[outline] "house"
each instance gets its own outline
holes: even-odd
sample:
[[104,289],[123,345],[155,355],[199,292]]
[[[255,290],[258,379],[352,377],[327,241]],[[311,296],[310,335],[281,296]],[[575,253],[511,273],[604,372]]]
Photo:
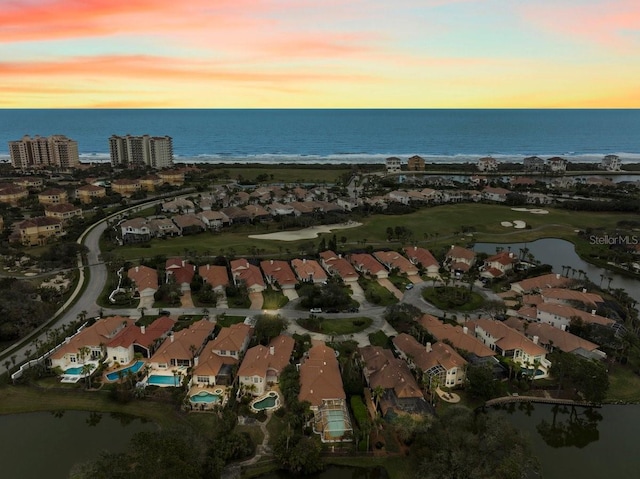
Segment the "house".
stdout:
[[503,251],[487,258],[484,262],[481,271],[480,276],[486,278],[492,279],[504,276],[508,271],[511,271],[518,262],[518,256],[511,252]]
[[568,161],[560,157],[552,157],[547,160],[546,165],[548,170],[553,173],[565,173],[567,166]]
[[483,157],[478,160],[477,165],[477,170],[484,172],[492,172],[497,171],[498,167],[498,161],[491,157]]
[[6,203],[10,205],[15,207],[19,205],[20,200],[29,196],[29,192],[25,188],[11,184],[5,184],[0,184],[0,203]]
[[458,354],[454,348],[442,342],[433,344],[429,342],[424,346],[417,341],[414,337],[406,333],[401,333],[392,340],[395,349],[398,353],[411,367],[418,368],[423,372],[423,379],[428,385],[430,390],[434,384],[441,387],[455,387],[460,386],[464,383],[466,376],[466,367],[467,361]]
[[523,163],[523,167],[525,171],[530,172],[541,172],[545,170],[545,162],[543,159],[536,156],[532,156],[530,157],[524,158]]
[[408,171],[424,171],[425,169],[425,160],[421,157],[417,155],[414,155],[408,159],[407,166]]
[[440,265],[431,252],[426,249],[415,246],[407,246],[403,250],[411,262],[420,268],[425,269],[427,276],[438,276]]
[[362,371],[367,385],[372,391],[381,388],[385,391],[378,401],[383,417],[391,410],[399,412],[416,413],[423,413],[429,410],[420,386],[416,381],[406,362],[395,357],[391,350],[369,345],[358,349],[363,364]]
[[294,289],[297,283],[296,277],[288,262],[280,260],[265,260],[260,263],[260,266],[268,283],[272,285],[276,285],[281,289]]
[[111,188],[114,193],[117,193],[125,197],[129,197],[141,190],[140,180],[136,179],[119,179],[111,181]]
[[300,376],[300,391],[298,397],[300,402],[308,402],[314,415],[313,424],[314,433],[320,434],[322,442],[339,442],[345,440],[350,441],[348,436],[353,432],[346,403],[346,395],[343,387],[341,375],[335,351],[322,342],[314,341],[312,346],[304,358],[299,368]]
[[172,213],[195,213],[195,207],[194,202],[190,200],[185,198],[176,198],[176,199],[164,202],[161,207],[163,212]]
[[257,221],[263,221],[272,217],[266,209],[259,205],[250,204],[245,206],[244,209],[252,222]]
[[150,175],[146,175],[139,179],[141,189],[151,192],[155,191],[162,183],[162,181],[159,176],[153,174]]
[[231,275],[235,285],[244,284],[249,292],[261,292],[265,290],[266,286],[260,270],[257,266],[250,264],[246,259],[242,258],[240,259],[232,260],[230,264]]
[[97,320],[94,324],[81,329],[78,333],[71,337],[66,339],[49,357],[52,368],[60,367],[63,371],[70,367],[76,367],[84,365],[88,361],[100,361],[103,357],[106,351],[105,345],[121,331],[126,327],[133,324],[134,320],[126,317],[118,316],[111,316]]
[[127,272],[127,277],[133,282],[136,293],[138,295],[142,298],[148,297],[152,297],[158,289],[158,274],[156,270],[152,268],[142,265],[141,265],[130,268]]
[[450,271],[458,273],[466,273],[475,263],[476,255],[474,251],[459,246],[453,245],[446,254],[444,263]]
[[237,323],[227,327],[223,327],[213,341],[208,345],[208,349],[219,356],[223,357],[228,356],[233,358],[239,360],[246,351],[254,330],[251,326],[243,323]]
[[238,360],[229,356],[220,356],[212,352],[206,352],[194,359],[194,366],[192,370],[192,374],[191,385],[200,386],[229,385],[233,383],[233,368],[238,364]]
[[425,314],[416,321],[432,336],[439,341],[448,341],[456,350],[465,352],[471,362],[481,361],[487,358],[495,358],[496,352],[492,350],[475,337],[475,335],[469,333],[468,327],[464,327],[454,326],[450,324],[444,323],[435,317],[428,314]]
[[106,189],[103,187],[91,184],[87,184],[76,188],[75,193],[75,197],[80,200],[81,203],[85,204],[89,204],[96,199],[106,197]]
[[195,360],[200,354],[204,346],[212,335],[215,328],[215,324],[204,319],[194,323],[188,328],[183,329],[168,336],[149,360],[149,364],[152,369],[163,370],[182,367],[187,368],[195,365]]
[[385,160],[385,162],[386,170],[388,174],[399,173],[401,170],[401,159],[396,157],[390,157]]
[[134,361],[136,354],[140,354],[145,358],[150,358],[154,351],[154,347],[161,339],[165,338],[175,325],[176,321],[166,316],[161,316],[148,326],[138,326],[134,324],[129,324],[112,338],[106,345],[106,359],[109,364],[117,363],[121,365],[125,365]]
[[265,393],[270,384],[278,384],[280,373],[289,363],[296,342],[289,336],[280,335],[272,339],[268,346],[259,345],[247,350],[237,374],[240,386],[255,396],[259,396]]
[[598,345],[572,334],[565,330],[556,328],[546,323],[541,323],[529,322],[514,317],[510,317],[503,323],[508,326],[519,331],[538,344],[545,348],[548,352],[552,352],[557,349],[566,353],[578,355],[590,359],[596,359],[601,360],[606,359],[607,354],[598,349]]
[[621,162],[619,156],[611,154],[604,156],[599,165],[600,169],[608,171],[620,171],[621,167]]
[[251,219],[247,211],[239,207],[235,206],[230,206],[221,209],[220,211],[229,219],[231,223],[248,223]]
[[169,282],[172,278],[179,287],[181,291],[184,292],[190,291],[190,285],[195,275],[196,270],[196,266],[187,262],[187,261],[180,258],[171,258],[166,260],[165,266],[166,282]]
[[272,216],[288,216],[295,215],[296,211],[290,204],[286,204],[275,202],[267,206],[267,210],[269,211]]
[[180,230],[172,220],[167,218],[154,218],[147,221],[147,226],[152,237],[161,238],[179,236],[180,234]]
[[511,193],[511,191],[507,189],[503,188],[497,188],[486,186],[482,191],[482,199],[489,201],[501,202],[505,202],[507,198],[507,195]]
[[516,177],[511,179],[510,178],[509,183],[512,187],[519,186],[525,187],[528,186],[532,186],[536,184],[536,180],[532,178],[526,177]]
[[388,271],[371,255],[367,253],[354,253],[349,256],[349,261],[359,273],[366,275],[372,278],[381,279],[388,278]]
[[179,186],[183,185],[185,180],[184,175],[184,171],[180,170],[163,170],[156,173],[164,184],[168,184],[174,186]]
[[15,226],[13,232],[10,237],[10,242],[19,243],[24,246],[41,246],[47,244],[53,239],[60,237],[64,235],[63,223],[60,219],[50,217],[42,216],[40,217],[35,217],[22,221]]
[[510,288],[517,293],[522,294],[527,294],[540,291],[546,288],[563,288],[568,286],[575,282],[571,279],[554,273],[550,273],[539,276],[512,283]]
[[58,219],[62,221],[63,223],[67,223],[73,219],[71,218],[78,217],[82,218],[83,215],[82,208],[73,205],[69,203],[61,203],[57,204],[53,204],[45,206],[45,216]]
[[181,235],[186,236],[186,235],[197,234],[202,232],[206,230],[206,226],[196,215],[192,214],[183,214],[172,217],[172,220],[179,230]]
[[231,219],[221,211],[215,211],[209,210],[207,211],[203,211],[197,214],[197,216],[209,229],[219,231],[222,227],[231,225]]
[[150,241],[152,233],[150,228],[146,219],[141,217],[136,217],[123,221],[119,225],[123,244],[126,244]]
[[407,191],[396,190],[388,193],[386,196],[390,202],[395,202],[400,203],[407,206],[410,202],[410,197]]
[[63,203],[68,203],[68,195],[66,191],[61,189],[56,188],[52,188],[44,191],[38,194],[38,200],[40,204],[45,205],[51,205]]
[[592,310],[590,313],[585,311],[574,308],[563,304],[541,303],[536,306],[537,311],[536,318],[538,322],[546,323],[560,329],[568,329],[573,319],[578,319],[587,324],[596,324],[609,327],[614,325],[617,321],[595,314],[596,310]]
[[548,288],[541,291],[541,297],[543,302],[548,303],[564,304],[570,306],[577,304],[581,305],[586,308],[597,309],[598,305],[604,303],[604,299],[599,295],[595,293],[589,293],[584,289],[579,291],[561,288]]
[[211,285],[213,290],[222,293],[229,284],[229,278],[226,266],[211,265],[207,264],[199,267],[198,272],[200,277],[202,277],[204,282]]
[[345,259],[330,250],[319,253],[321,263],[328,274],[337,276],[346,282],[355,282],[358,280],[359,276],[353,266]]
[[294,259],[291,261],[291,265],[299,281],[303,282],[318,283],[322,283],[326,282],[328,278],[327,274],[317,261],[304,258],[302,259]]
[[403,274],[409,277],[418,275],[418,268],[405,257],[394,251],[378,251],[373,253],[373,256],[389,270],[389,271],[396,270],[401,274]]
[[[497,352],[500,356],[508,358],[512,360],[522,368],[534,374],[534,379],[540,379],[548,376],[551,364],[546,358],[546,350],[541,346],[528,338],[521,333],[498,321],[490,319],[478,319],[466,323],[475,336],[491,349]],[[537,368],[534,372],[534,366]]]
[[43,178],[31,177],[24,177],[13,180],[13,184],[24,188],[31,189],[37,189],[41,188],[44,184]]

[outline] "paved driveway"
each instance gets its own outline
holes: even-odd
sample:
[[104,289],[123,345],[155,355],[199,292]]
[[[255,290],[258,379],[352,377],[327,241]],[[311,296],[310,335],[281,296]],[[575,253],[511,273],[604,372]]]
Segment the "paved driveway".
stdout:
[[251,304],[250,309],[254,310],[258,310],[262,309],[264,299],[262,293],[254,292],[248,294],[251,301]]
[[398,300],[402,300],[403,296],[403,293],[387,278],[381,278],[377,280],[378,284],[379,284],[391,292]]

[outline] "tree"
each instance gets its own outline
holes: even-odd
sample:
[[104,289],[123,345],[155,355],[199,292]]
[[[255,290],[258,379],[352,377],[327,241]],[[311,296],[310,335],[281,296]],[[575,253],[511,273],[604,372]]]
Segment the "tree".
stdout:
[[382,386],[378,385],[372,391],[372,397],[374,401],[376,412],[378,411],[379,402],[385,392],[385,390]]
[[286,432],[283,432],[278,439],[274,448],[274,455],[283,468],[295,474],[306,475],[323,470],[323,463],[320,456],[321,451],[321,447],[318,440],[313,437],[307,437],[295,436],[292,441],[288,436]]
[[266,345],[274,338],[281,334],[282,331],[286,329],[287,325],[287,321],[282,316],[278,315],[273,316],[269,315],[260,315],[257,319],[255,326],[255,334],[259,343]]
[[466,374],[468,383],[467,388],[468,393],[475,398],[484,401],[488,400],[499,395],[501,387],[499,381],[497,381],[490,366],[486,365],[470,365],[467,370]]

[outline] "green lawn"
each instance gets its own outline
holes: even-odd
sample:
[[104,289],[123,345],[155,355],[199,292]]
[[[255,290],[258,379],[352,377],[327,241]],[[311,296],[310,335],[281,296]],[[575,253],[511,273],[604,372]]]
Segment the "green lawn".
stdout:
[[264,300],[262,308],[264,309],[271,310],[279,309],[287,304],[289,300],[282,292],[273,290],[272,289],[268,289],[262,292]]
[[398,299],[387,289],[375,281],[361,277],[358,281],[359,285],[363,288],[366,299],[370,302],[382,306],[388,306],[397,303]]
[[245,316],[224,315],[220,315],[217,319],[217,325],[224,327],[230,327],[231,325],[244,322]]
[[329,335],[344,335],[356,333],[368,328],[372,323],[372,319],[365,317],[357,317],[355,318],[331,318],[301,319],[298,320],[298,324],[307,329]]
[[430,287],[423,289],[422,294],[424,299],[438,308],[445,310],[468,311],[473,311],[478,309],[483,306],[484,301],[483,297],[479,294],[469,290],[465,287],[443,286],[437,287]]
[[609,375],[610,387],[606,398],[606,402],[625,402],[636,403],[640,402],[640,376],[636,374],[629,368],[616,364],[610,370]]

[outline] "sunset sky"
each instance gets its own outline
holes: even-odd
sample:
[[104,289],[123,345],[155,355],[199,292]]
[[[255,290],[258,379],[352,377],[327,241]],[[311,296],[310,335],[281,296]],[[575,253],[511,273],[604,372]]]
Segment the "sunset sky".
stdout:
[[47,108],[70,107],[109,108],[132,107],[233,108],[350,108],[601,107],[640,108],[640,0],[371,0],[2,0],[0,11],[0,108]]

